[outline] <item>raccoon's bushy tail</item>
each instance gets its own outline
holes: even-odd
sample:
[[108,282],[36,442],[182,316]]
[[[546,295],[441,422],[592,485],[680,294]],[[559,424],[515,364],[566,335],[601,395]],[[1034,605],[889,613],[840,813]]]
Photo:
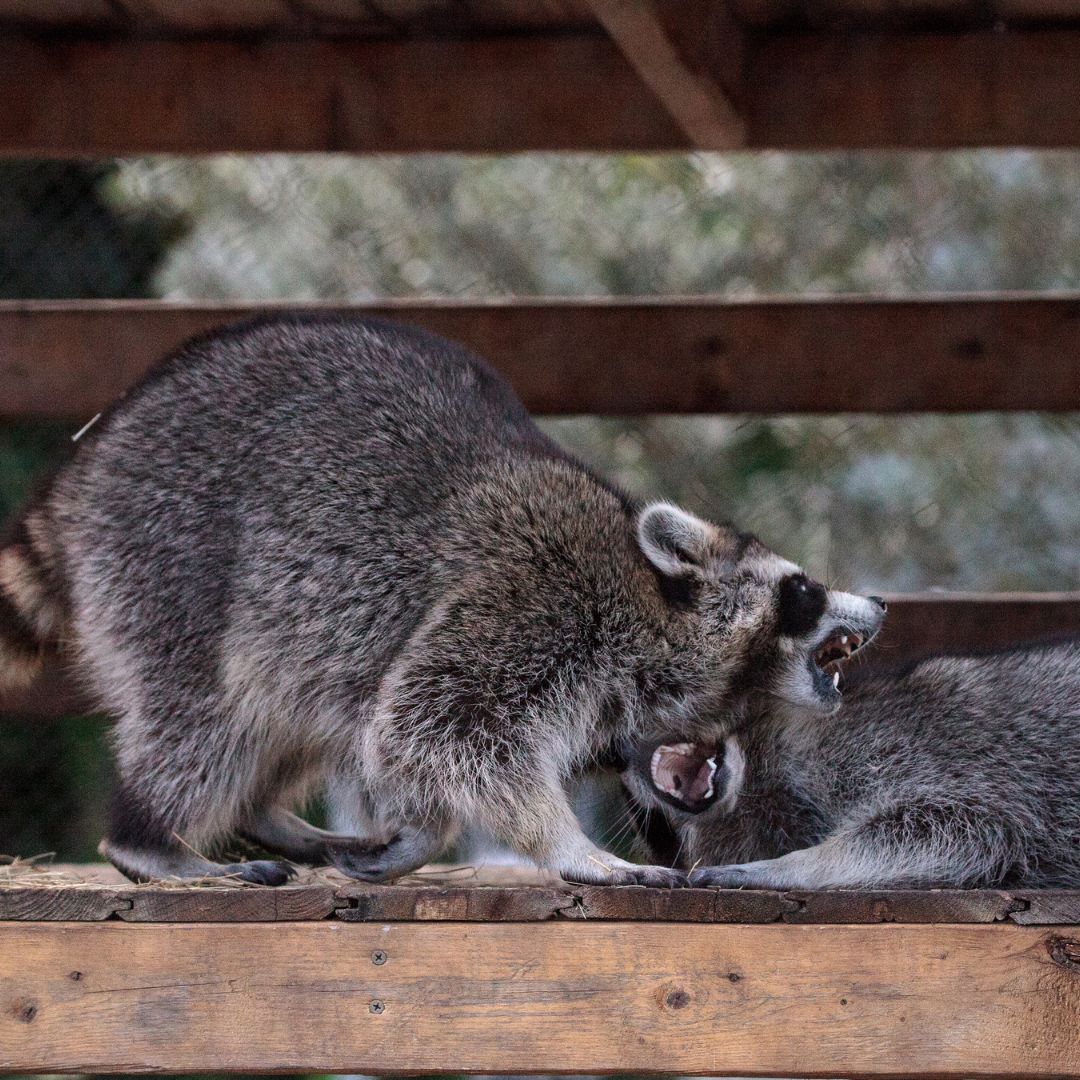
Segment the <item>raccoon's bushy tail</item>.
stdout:
[[46,519],[42,510],[32,509],[23,516],[0,543],[0,690],[14,689],[27,685],[35,678],[47,657],[56,652],[68,622],[67,592],[59,566],[56,549],[50,540]]

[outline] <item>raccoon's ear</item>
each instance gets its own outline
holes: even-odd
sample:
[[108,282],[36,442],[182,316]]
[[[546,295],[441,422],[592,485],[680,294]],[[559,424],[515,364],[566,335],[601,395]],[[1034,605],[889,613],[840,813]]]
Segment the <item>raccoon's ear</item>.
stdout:
[[645,507],[639,514],[637,528],[639,545],[646,557],[657,570],[669,577],[683,577],[702,573],[713,556],[716,536],[714,526],[670,504],[656,503]]

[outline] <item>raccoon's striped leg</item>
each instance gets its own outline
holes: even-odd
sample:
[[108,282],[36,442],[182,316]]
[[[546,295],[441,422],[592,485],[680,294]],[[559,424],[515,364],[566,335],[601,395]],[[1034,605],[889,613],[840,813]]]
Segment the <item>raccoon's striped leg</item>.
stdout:
[[534,783],[524,780],[514,793],[516,797],[512,802],[503,799],[498,806],[494,801],[480,824],[499,839],[545,868],[554,869],[566,880],[585,884],[614,885],[636,884],[657,887],[674,887],[686,884],[686,877],[681,871],[666,867],[634,864],[607,852],[593,843],[584,833],[570,806],[566,793],[559,784]]
[[295,862],[313,865],[329,865],[343,852],[349,850],[366,851],[381,846],[377,841],[317,828],[296,815],[279,806],[271,806],[238,830],[240,835],[267,850]]
[[868,809],[863,820],[854,820],[819,843],[776,858],[734,865],[699,868],[690,876],[693,885],[731,888],[744,887],[779,889],[868,888],[995,887],[1013,866],[1023,863],[1023,846],[990,807],[964,806],[959,799],[954,803],[930,800],[908,802],[891,807]]
[[123,874],[134,881],[142,882],[165,878],[229,877],[256,884],[281,885],[295,875],[295,869],[285,863],[263,860],[239,863],[219,863],[204,857],[185,843],[178,834],[164,827],[149,809],[120,785],[114,793],[110,808],[108,834],[99,846],[99,852]]

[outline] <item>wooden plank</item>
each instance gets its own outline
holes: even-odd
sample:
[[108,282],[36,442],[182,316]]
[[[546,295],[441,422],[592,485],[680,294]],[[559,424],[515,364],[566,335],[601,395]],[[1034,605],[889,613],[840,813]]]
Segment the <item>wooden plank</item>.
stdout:
[[276,890],[225,882],[183,886],[176,884],[134,886],[106,864],[58,866],[0,873],[0,921],[51,921],[96,922],[118,918],[133,923],[322,921],[332,917],[347,922],[543,922],[555,919],[632,922],[768,924],[772,923],[827,924],[926,923],[979,924],[1009,921],[1022,925],[1080,924],[1080,890],[996,890],[800,891],[618,888],[572,885],[552,874],[524,866],[432,867],[392,885],[371,885],[347,879],[333,870],[300,870],[297,881]]
[[6,39],[0,69],[0,153],[28,156],[113,155],[156,152],[187,153],[241,151],[490,152],[686,147],[686,137],[616,48],[600,33],[461,40],[367,41],[343,38],[330,40],[182,41],[119,39],[94,41]]
[[313,1071],[332,1073],[571,1073],[658,1072],[695,1075],[860,1077],[923,1074],[938,1077],[1077,1076],[1080,1072],[1080,945],[1070,931],[998,926],[685,926],[583,922],[528,925],[295,923],[234,925],[0,924],[0,1070],[8,1072]]
[[[1080,593],[1008,593],[1002,594],[928,593],[888,596],[890,611],[879,640],[866,655],[866,663],[897,665],[931,654],[979,651],[1080,634]],[[0,714],[32,718],[93,711],[94,703],[83,696],[61,666],[53,662],[33,686],[19,691],[0,691]]]
[[890,608],[884,627],[872,651],[867,653],[867,661],[890,664],[905,663],[921,656],[943,653],[961,653],[1010,647],[1019,643],[1043,641],[1066,636],[1080,636],[1080,592],[1068,593],[1012,593],[990,594],[964,593],[929,593],[888,597]]
[[[289,40],[148,40],[138,37],[95,40],[7,38],[0,75],[0,154],[53,156],[244,151],[459,152],[515,152],[531,150],[664,151],[690,149],[694,143],[606,35],[577,29],[476,39],[410,40],[309,39]],[[745,76],[731,92],[746,120],[745,146],[766,149],[1013,146],[1080,147],[1080,29],[1065,28],[955,33],[757,33],[747,39]]]
[[34,921],[97,922],[114,918],[121,912],[127,913],[132,905],[132,900],[125,889],[106,886],[77,886],[60,888],[8,887],[0,886],[0,921]]
[[1080,409],[1080,293],[1046,295],[1002,294],[902,300],[773,298],[738,303],[708,297],[563,300],[536,299],[478,302],[400,300],[345,307],[328,304],[183,304],[140,301],[0,301],[0,415],[68,419],[79,426],[131,385],[153,362],[194,334],[242,318],[280,310],[367,313],[415,323],[473,347],[506,374],[531,410],[538,413],[852,412],[1023,410],[1066,411]]
[[1080,111],[1073,106],[1080,92],[1080,30],[1069,29],[931,33],[805,34],[757,35],[747,47],[747,143],[750,147],[795,149],[946,148],[1003,146],[1060,147],[1080,145]]
[[[712,0],[617,0],[589,0],[600,23],[681,128],[694,147],[709,150],[730,150],[744,145],[746,124],[721,77],[719,57],[707,54],[705,63],[697,63],[689,48],[713,36],[715,24],[721,20],[729,36],[739,32],[722,5]],[[730,50],[741,55],[741,41]],[[738,71],[730,81],[738,82]],[[694,49],[699,59],[703,50]]]
[[523,886],[502,888],[457,886],[419,887],[412,885],[390,886],[364,886],[354,884],[338,890],[336,918],[349,922],[417,921],[494,922],[537,922],[565,915],[572,916],[580,907],[578,895],[570,886],[549,888]]
[[332,915],[338,904],[333,889],[327,886],[307,885],[276,888],[138,888],[130,891],[130,903],[116,913],[124,921],[146,923],[211,922],[217,923],[303,921],[327,919]]

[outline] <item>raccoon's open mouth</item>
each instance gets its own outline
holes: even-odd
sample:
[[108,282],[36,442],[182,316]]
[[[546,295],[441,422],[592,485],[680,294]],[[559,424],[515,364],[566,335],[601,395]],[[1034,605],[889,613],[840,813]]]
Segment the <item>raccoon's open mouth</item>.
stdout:
[[815,682],[835,691],[839,691],[841,680],[840,665],[846,661],[867,642],[862,635],[847,631],[838,631],[819,646],[813,656]]
[[720,793],[720,776],[724,754],[723,747],[684,742],[657,745],[652,751],[648,764],[649,778],[654,789],[662,798],[678,808],[691,813],[699,813],[713,804]]

